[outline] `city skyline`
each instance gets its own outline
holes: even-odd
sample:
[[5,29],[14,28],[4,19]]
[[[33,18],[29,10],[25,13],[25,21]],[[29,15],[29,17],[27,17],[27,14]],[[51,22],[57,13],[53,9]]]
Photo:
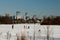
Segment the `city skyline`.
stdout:
[[16,11],[20,11],[20,15],[19,13],[20,17],[22,14],[24,17],[25,12],[27,12],[29,16],[37,15],[37,17],[42,18],[44,16],[50,16],[51,15],[56,16],[60,16],[60,0],[0,0],[0,15],[5,15],[5,13],[10,13],[10,15],[15,15],[16,13]]

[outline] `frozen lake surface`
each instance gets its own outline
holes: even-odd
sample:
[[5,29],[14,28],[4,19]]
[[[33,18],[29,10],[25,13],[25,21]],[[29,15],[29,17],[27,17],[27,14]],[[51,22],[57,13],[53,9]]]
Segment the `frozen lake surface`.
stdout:
[[[21,36],[25,36],[25,39],[28,40],[34,40],[35,37],[35,40],[46,40],[47,32],[48,29],[49,31],[50,40],[60,40],[60,25],[41,25],[37,23],[38,24],[0,24],[0,40],[17,40],[17,38],[18,36],[20,40],[21,40]],[[46,28],[49,27],[49,29]],[[13,25],[13,26],[12,27],[12,25]]]

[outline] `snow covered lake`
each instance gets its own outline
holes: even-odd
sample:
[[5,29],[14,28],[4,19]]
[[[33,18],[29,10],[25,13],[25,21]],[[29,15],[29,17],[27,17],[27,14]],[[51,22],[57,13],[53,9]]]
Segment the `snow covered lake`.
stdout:
[[[46,40],[47,32],[47,30],[49,30],[49,35],[51,40],[60,40],[60,25],[41,25],[37,23],[38,24],[0,24],[0,40],[17,40],[17,37],[20,37],[19,39],[21,40],[21,37],[23,35],[26,37],[26,40],[34,40],[35,37],[35,40]],[[46,28],[48,27],[49,29]]]

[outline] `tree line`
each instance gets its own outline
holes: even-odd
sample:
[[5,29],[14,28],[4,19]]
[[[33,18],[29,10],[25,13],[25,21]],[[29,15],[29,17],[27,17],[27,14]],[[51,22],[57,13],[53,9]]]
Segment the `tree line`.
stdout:
[[60,16],[50,16],[48,17],[43,17],[43,19],[41,23],[41,25],[60,25]]
[[15,16],[11,16],[5,15],[7,16],[0,16],[0,24],[11,24],[15,23],[13,24],[20,23],[40,23],[42,25],[60,25],[60,16],[53,16],[43,17],[43,19],[35,18],[34,17],[30,18],[26,16],[25,20],[24,18],[22,18],[16,19]]

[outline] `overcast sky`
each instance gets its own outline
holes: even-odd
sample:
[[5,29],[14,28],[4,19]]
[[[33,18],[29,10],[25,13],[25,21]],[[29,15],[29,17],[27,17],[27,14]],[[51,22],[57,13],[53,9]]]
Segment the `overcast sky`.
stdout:
[[0,0],[0,15],[5,15],[5,13],[10,13],[10,15],[15,15],[16,11],[20,11],[21,13],[18,15],[23,15],[24,17],[24,13],[27,12],[28,12],[29,17],[30,16],[35,15],[37,15],[37,17],[42,18],[43,16],[47,16],[51,15],[58,16],[60,15],[60,0]]

